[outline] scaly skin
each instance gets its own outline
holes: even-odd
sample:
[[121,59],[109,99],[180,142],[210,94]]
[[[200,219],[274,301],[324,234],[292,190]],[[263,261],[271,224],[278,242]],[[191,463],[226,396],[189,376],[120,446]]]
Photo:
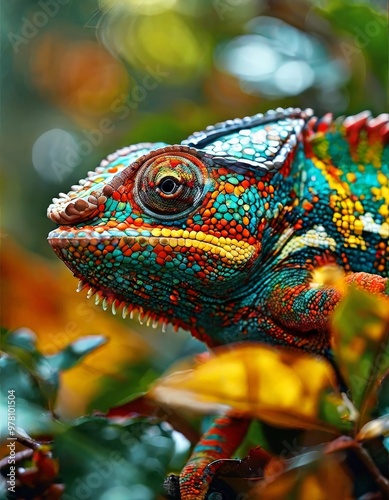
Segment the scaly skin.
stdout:
[[[324,355],[328,354],[329,317],[342,296],[337,281],[347,286],[351,283],[374,293],[387,293],[389,270],[389,147],[388,114],[371,119],[367,112],[334,122],[329,114],[318,120],[310,110],[279,110],[227,122],[193,135],[179,145],[171,146],[161,143],[146,143],[123,149],[103,160],[101,165],[67,195],[63,194],[50,205],[47,215],[60,226],[49,234],[49,241],[56,253],[81,281],[80,286],[103,301],[103,307],[122,308],[123,317],[137,310],[140,320],[147,318],[155,326],[168,323],[182,327],[211,346],[249,340],[289,346]],[[196,453],[182,475],[182,499],[204,498],[184,487],[197,459]],[[218,458],[233,453],[230,445],[222,438]],[[208,458],[202,453],[198,470],[202,470]],[[228,425],[224,422],[224,434],[228,435]]]

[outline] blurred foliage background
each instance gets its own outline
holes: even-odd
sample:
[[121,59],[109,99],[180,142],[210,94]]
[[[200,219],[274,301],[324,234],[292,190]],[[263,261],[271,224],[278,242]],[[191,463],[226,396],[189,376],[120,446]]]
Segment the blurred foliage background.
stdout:
[[203,348],[187,335],[169,332],[164,336],[129,320],[122,323],[73,292],[76,284],[62,263],[56,262],[45,238],[52,225],[46,218],[46,209],[52,198],[96,167],[103,156],[125,145],[145,141],[179,142],[193,131],[225,119],[252,114],[279,106],[313,107],[318,115],[331,110],[334,114],[355,113],[367,108],[376,113],[388,110],[388,57],[386,1],[322,0],[15,0],[1,4],[1,30],[2,52],[1,68],[2,128],[1,154],[2,264],[2,324],[8,328],[25,327],[35,330],[41,350],[50,355],[82,334],[105,334],[112,340],[80,366],[66,372],[59,400],[60,412],[66,415],[82,414],[88,408],[106,409],[131,390],[140,390],[175,358]]

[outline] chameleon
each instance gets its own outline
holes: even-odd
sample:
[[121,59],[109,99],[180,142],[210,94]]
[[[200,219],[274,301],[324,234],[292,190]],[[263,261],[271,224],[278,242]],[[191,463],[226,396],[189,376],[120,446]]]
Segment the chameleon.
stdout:
[[[330,318],[342,295],[342,287],[355,286],[377,294],[389,294],[389,114],[372,117],[368,111],[335,119],[329,113],[317,118],[312,109],[279,108],[252,116],[225,121],[193,134],[179,144],[171,145],[161,142],[131,145],[109,155],[68,193],[61,193],[48,208],[48,216],[57,226],[47,237],[54,251],[80,281],[78,290],[87,289],[87,295],[115,314],[120,310],[123,317],[138,315],[140,322],[164,329],[168,323],[187,330],[210,347],[245,341],[256,341],[330,357]],[[216,419],[194,450],[180,477],[181,499],[188,500],[205,498],[211,478],[207,465],[214,460],[231,456],[247,431],[248,420],[223,416]]]

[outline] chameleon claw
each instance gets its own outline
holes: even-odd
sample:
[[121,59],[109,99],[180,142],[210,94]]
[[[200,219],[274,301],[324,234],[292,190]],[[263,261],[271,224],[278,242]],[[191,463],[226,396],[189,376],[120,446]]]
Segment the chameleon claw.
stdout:
[[111,308],[113,316],[114,315],[116,315],[116,312],[115,301],[113,301],[112,304]]
[[93,288],[90,288],[87,293],[87,297],[88,299],[92,297],[96,292],[97,291]]
[[128,306],[124,306],[122,310],[122,318],[125,319],[127,317],[128,313]]
[[108,307],[108,299],[105,297],[104,297],[102,305],[103,310],[106,311]]
[[78,285],[76,290],[77,292],[81,292],[85,286],[85,285],[82,280],[79,280]]

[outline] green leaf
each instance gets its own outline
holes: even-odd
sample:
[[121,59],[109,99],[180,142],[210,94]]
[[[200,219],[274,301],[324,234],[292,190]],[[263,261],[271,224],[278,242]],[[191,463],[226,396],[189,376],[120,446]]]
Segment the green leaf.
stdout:
[[335,360],[347,384],[351,391],[352,399],[356,407],[360,409],[368,399],[370,393],[374,388],[377,382],[389,368],[389,300],[352,288],[347,296],[338,306],[333,317],[333,349]]
[[45,356],[36,348],[36,335],[31,331],[25,328],[9,332],[1,330],[1,350],[6,353],[16,361],[18,365],[26,370],[23,376],[29,379],[33,379],[37,388],[39,388],[37,399],[47,408],[53,408],[57,395],[59,384],[59,373],[73,367],[88,354],[105,343],[105,338],[101,336],[93,336],[80,338],[66,347],[58,353],[52,356]]
[[174,443],[170,431],[165,424],[156,424],[146,419],[138,419],[129,421],[123,425],[115,424],[104,418],[93,417],[82,419],[72,427],[65,428],[54,440],[53,453],[60,461],[60,471],[61,479],[66,485],[65,493],[70,498],[83,498],[83,500],[102,498],[112,499],[117,498],[130,498],[134,500],[153,500],[161,490],[164,477],[168,470],[168,466],[174,451]]
[[88,336],[80,338],[66,346],[63,350],[58,353],[47,358],[51,366],[58,371],[64,371],[73,367],[83,359],[87,355],[106,343],[107,341],[105,337],[98,335]]
[[51,415],[47,410],[47,399],[42,395],[40,386],[36,380],[27,369],[16,360],[6,354],[0,360],[0,373],[1,377],[0,400],[0,434],[3,436],[8,436],[7,421],[7,399],[10,390],[15,397],[15,425],[22,428],[29,434],[48,432],[52,419]]
[[37,339],[34,332],[26,328],[22,328],[14,331],[7,331],[2,328],[1,335],[1,339],[0,350],[13,356],[19,360],[23,364],[30,369],[38,359],[39,360],[43,356],[37,351],[36,344]]
[[380,383],[377,392],[377,407],[376,409],[378,416],[389,415],[389,370],[383,378]]
[[150,360],[144,360],[144,362],[123,366],[120,371],[120,377],[113,377],[109,375],[103,376],[99,382],[100,386],[98,393],[90,402],[87,409],[88,411],[99,410],[105,412],[109,409],[116,406],[121,406],[145,394],[149,388],[151,384],[160,374],[151,364]]

